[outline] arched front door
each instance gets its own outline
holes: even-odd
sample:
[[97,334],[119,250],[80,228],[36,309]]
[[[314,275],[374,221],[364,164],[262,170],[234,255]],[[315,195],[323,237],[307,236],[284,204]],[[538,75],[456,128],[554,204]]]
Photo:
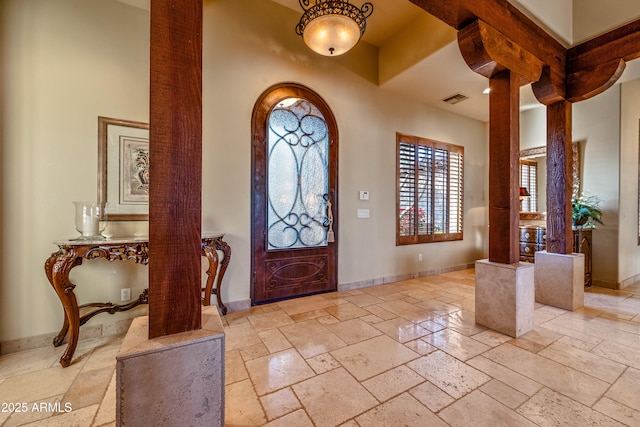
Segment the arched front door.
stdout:
[[337,290],[337,196],[338,134],[334,116],[325,101],[316,93],[302,85],[294,83],[283,83],[271,87],[264,92],[255,104],[252,119],[252,273],[251,298],[253,304],[314,293]]

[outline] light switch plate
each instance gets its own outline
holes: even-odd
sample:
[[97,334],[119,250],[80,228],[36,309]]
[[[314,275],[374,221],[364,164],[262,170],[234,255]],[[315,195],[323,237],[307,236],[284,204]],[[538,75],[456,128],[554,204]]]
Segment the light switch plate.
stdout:
[[361,191],[360,190],[359,195],[360,200],[369,200],[369,191]]
[[358,209],[357,212],[357,218],[368,218],[370,217],[370,213],[369,209]]

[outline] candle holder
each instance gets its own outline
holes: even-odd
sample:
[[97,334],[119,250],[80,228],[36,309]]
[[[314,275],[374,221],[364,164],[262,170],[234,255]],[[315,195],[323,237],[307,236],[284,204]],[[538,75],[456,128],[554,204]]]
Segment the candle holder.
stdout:
[[105,237],[101,234],[106,227],[106,204],[101,204],[94,202],[73,202],[75,206],[75,229],[82,235],[74,240],[86,240],[105,239]]

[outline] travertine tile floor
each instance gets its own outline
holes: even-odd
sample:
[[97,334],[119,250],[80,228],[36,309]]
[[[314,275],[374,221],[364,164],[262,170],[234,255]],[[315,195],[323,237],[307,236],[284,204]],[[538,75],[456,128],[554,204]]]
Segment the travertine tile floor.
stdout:
[[[229,314],[223,318],[226,330],[226,424],[230,426],[437,426],[640,426],[640,283],[619,291],[588,287],[583,309],[573,312],[536,304],[534,331],[517,340],[474,324],[474,271],[466,270],[351,291],[325,294],[271,304]],[[62,349],[45,348],[0,356],[0,401],[4,403],[27,403],[27,413],[0,412],[0,425],[77,426],[115,425],[114,357],[123,338],[82,340],[74,363],[64,370],[56,363]],[[56,414],[32,411],[32,403],[59,402],[62,410],[67,403],[72,410]]]

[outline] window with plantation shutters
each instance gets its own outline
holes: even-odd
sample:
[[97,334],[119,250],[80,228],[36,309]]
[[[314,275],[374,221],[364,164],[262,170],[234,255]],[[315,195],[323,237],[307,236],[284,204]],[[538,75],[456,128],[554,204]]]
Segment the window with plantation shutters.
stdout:
[[397,245],[456,240],[463,240],[463,223],[462,219],[463,199],[463,147],[397,133],[397,202],[396,241]]
[[537,162],[528,160],[520,160],[520,187],[525,187],[528,191],[530,195],[529,197],[522,197],[520,211],[530,212],[534,212],[538,211],[537,200]]

